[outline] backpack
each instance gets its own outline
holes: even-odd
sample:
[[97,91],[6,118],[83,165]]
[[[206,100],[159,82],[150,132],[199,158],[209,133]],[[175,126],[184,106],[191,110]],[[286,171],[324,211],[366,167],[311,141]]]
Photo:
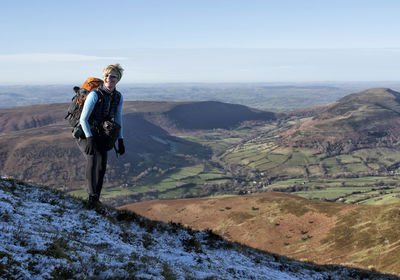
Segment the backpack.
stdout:
[[88,94],[94,89],[95,89],[104,83],[101,79],[90,77],[85,81],[81,87],[75,86],[73,89],[75,93],[70,104],[68,108],[67,114],[65,118],[73,128],[72,133],[75,138],[85,138],[82,128],[79,124],[79,120],[81,115],[84,103]]
[[[71,103],[69,106],[67,116],[65,117],[69,122],[73,129],[72,134],[76,139],[82,138],[82,139],[86,138],[82,128],[79,123],[84,104],[88,94],[93,90],[95,90],[104,83],[101,79],[90,77],[85,81],[81,87],[76,86],[73,88],[75,95],[72,99]],[[91,128],[92,132],[96,137],[96,144],[100,149],[108,151],[115,147],[115,143],[119,136],[120,129],[120,125],[116,123],[112,120],[105,120],[105,121],[92,127]],[[118,103],[121,97],[118,92]],[[99,96],[99,103],[103,99]]]

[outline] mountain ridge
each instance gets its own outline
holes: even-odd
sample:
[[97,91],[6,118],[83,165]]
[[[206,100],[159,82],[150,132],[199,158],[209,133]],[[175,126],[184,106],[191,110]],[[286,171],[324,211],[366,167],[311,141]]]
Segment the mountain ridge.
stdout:
[[398,146],[400,134],[400,93],[387,88],[375,88],[356,93],[350,94],[340,99],[315,116],[301,124],[281,134],[283,143],[290,146],[311,148],[315,148],[338,154],[360,148],[372,147],[376,145],[388,147]]

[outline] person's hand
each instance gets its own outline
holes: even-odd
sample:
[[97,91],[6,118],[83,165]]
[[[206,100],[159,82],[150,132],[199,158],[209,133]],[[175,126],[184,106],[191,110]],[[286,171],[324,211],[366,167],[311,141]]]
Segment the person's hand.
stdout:
[[118,139],[118,150],[117,152],[121,155],[123,155],[125,152],[125,148],[124,144],[123,139]]
[[94,144],[93,137],[88,137],[87,140],[86,148],[85,149],[85,153],[89,155],[93,155],[94,153]]

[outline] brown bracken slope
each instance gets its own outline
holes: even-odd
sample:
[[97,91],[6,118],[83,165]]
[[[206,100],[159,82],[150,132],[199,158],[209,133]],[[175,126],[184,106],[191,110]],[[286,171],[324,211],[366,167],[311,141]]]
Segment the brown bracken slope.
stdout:
[[400,275],[400,205],[394,204],[382,206],[353,205],[316,201],[311,201],[294,196],[280,193],[263,193],[254,195],[162,201],[150,201],[133,204],[122,207],[154,220],[179,223],[197,230],[211,229],[228,240],[238,242],[252,247],[287,256],[303,261],[310,261],[320,264],[337,264],[377,270],[382,272]]

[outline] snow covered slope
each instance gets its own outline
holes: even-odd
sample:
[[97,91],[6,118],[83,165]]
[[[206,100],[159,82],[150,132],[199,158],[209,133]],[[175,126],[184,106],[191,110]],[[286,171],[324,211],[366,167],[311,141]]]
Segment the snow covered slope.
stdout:
[[148,220],[133,213],[118,211],[102,205],[90,210],[84,202],[48,188],[15,181],[1,179],[0,187],[0,279],[280,279],[398,279],[394,276],[376,274],[372,272],[333,266],[319,266],[292,261],[283,257],[269,254],[224,241],[211,232],[197,232],[172,224],[165,224]]

